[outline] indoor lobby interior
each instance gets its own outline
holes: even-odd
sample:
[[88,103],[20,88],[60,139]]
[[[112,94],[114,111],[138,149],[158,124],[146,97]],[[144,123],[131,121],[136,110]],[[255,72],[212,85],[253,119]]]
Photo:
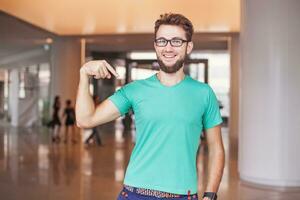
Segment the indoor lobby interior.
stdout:
[[[50,123],[53,111],[52,107],[55,96],[60,96],[61,100],[60,118],[64,119],[63,111],[66,100],[70,99],[74,107],[79,79],[79,68],[87,61],[105,59],[117,70],[121,77],[105,80],[97,80],[91,77],[89,81],[91,95],[97,95],[102,102],[121,87],[133,81],[146,78],[156,73],[159,69],[153,45],[154,21],[163,13],[180,13],[190,18],[194,25],[195,32],[193,37],[194,49],[186,61],[185,73],[194,79],[209,84],[216,94],[223,119],[222,134],[225,151],[225,167],[217,198],[223,200],[300,200],[300,94],[299,90],[300,80],[300,39],[300,1],[296,0],[193,0],[189,1],[127,0],[98,1],[94,0],[78,0],[72,1],[62,0],[58,3],[48,0],[39,2],[32,0],[23,1],[15,0],[0,0],[0,200],[115,200],[121,191],[126,170],[135,141],[136,133],[134,114],[131,113],[116,120],[96,127],[101,140],[99,145],[96,140],[86,141],[93,129],[82,129],[76,126],[73,132],[74,140],[64,141],[66,130],[64,124],[59,131],[61,141],[52,141],[53,130]],[[209,149],[205,140],[199,140],[199,148],[197,156],[198,188],[199,200],[207,182],[208,160]]]

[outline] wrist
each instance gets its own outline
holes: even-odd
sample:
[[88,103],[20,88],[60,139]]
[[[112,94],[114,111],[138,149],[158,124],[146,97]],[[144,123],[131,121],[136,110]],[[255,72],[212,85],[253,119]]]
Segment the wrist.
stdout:
[[84,68],[81,68],[80,71],[80,79],[84,80],[89,79],[89,77]]
[[203,198],[208,198],[210,200],[217,200],[217,193],[213,192],[204,192],[202,199]]
[[86,69],[85,71],[84,67],[81,67],[80,70],[80,75],[82,76],[86,75],[84,76],[87,76]]

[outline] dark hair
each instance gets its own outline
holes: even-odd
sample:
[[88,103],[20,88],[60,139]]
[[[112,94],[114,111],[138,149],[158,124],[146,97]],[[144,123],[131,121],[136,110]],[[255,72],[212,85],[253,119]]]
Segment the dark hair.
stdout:
[[54,99],[53,106],[53,108],[59,108],[60,106],[60,101],[59,103],[60,98],[57,94]]
[[193,40],[192,39],[192,36],[194,31],[193,26],[190,20],[184,16],[180,14],[170,13],[160,14],[160,19],[156,20],[155,25],[155,37],[156,35],[158,30],[161,25],[174,25],[179,26],[184,29],[186,35],[186,39],[189,41]]
[[71,105],[71,100],[69,99],[65,101],[67,102],[66,103],[67,105]]
[[61,98],[57,95],[56,95],[54,101],[55,102],[56,102]]

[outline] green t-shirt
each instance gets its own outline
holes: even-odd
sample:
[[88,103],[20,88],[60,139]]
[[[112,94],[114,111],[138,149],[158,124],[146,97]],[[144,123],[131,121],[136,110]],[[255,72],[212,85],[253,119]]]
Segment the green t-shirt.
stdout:
[[197,178],[196,159],[200,136],[203,129],[211,128],[222,123],[218,103],[215,95],[211,88],[206,84],[197,81],[186,75],[184,79],[176,85],[170,87],[162,85],[155,74],[147,79],[135,81],[128,84],[117,91],[109,98],[116,106],[122,115],[126,114],[131,108],[135,115],[136,137],[136,143],[131,155],[129,163],[126,172],[124,184],[135,187],[151,189],[178,194],[197,193]]

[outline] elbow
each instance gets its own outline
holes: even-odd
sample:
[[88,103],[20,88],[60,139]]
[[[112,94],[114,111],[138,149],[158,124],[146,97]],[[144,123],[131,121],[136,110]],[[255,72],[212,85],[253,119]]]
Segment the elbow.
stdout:
[[215,151],[217,152],[215,152],[218,157],[223,157],[221,158],[225,159],[225,151],[223,146],[221,147],[220,147]]
[[93,128],[92,127],[87,121],[83,120],[78,120],[77,118],[76,123],[77,127],[85,129],[89,128]]
[[219,160],[225,160],[225,151],[223,147],[221,146],[219,147],[218,147],[214,149],[211,150],[209,154],[210,154],[210,156],[215,158]]

